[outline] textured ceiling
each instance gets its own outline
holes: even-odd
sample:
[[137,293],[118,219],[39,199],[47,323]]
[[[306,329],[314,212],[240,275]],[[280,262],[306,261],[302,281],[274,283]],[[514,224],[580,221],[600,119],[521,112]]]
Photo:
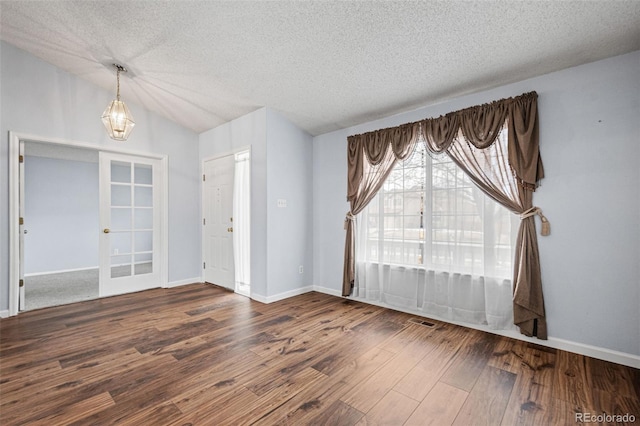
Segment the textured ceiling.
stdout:
[[1,1],[0,6],[1,38],[59,67],[114,92],[115,74],[104,65],[119,61],[132,71],[122,81],[122,96],[200,133],[266,105],[276,110],[313,135],[335,130],[432,103],[588,62],[640,49],[640,1],[543,2],[435,1],[390,2],[246,1]]

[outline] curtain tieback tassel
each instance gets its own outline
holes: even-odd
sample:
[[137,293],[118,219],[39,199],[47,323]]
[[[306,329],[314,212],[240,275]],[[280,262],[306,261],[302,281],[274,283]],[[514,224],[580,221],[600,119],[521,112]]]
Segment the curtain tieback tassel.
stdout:
[[550,233],[550,224],[547,218],[543,214],[541,209],[534,206],[519,215],[521,220],[537,215],[540,216],[542,224],[541,233],[542,236],[548,236]]
[[347,225],[348,221],[352,221],[356,218],[355,217],[351,212],[347,212],[345,219],[344,226],[345,231],[347,229]]

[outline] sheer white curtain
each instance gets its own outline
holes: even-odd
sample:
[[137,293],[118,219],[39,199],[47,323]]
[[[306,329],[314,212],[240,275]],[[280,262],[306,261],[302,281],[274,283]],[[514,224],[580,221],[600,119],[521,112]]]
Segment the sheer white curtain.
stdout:
[[378,195],[356,219],[356,273],[353,296],[360,298],[445,319],[476,324],[486,324],[493,329],[515,329],[513,318],[511,276],[513,272],[512,263],[518,219],[506,209],[484,195],[446,155],[430,157],[426,152],[423,144],[419,143],[414,154],[404,162],[397,164]]
[[233,196],[233,238],[235,273],[235,292],[249,296],[250,290],[250,155],[249,151],[239,153],[235,155],[235,162],[234,183]]

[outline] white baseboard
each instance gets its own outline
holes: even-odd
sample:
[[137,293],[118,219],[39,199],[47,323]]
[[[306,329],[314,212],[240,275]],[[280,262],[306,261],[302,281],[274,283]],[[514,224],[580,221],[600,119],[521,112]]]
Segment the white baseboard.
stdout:
[[0,313],[0,318],[5,318],[9,317],[9,310],[1,310]]
[[306,293],[314,290],[313,286],[306,286],[277,294],[265,297],[265,296],[260,295],[252,293],[250,298],[259,302],[267,304],[275,302]]
[[185,285],[197,283],[201,283],[203,282],[202,277],[195,277],[193,278],[180,280],[167,283],[166,288],[171,288]]
[[549,346],[558,349],[581,354],[587,356],[629,366],[640,370],[640,356],[594,346],[552,337],[549,337]]
[[[432,315],[428,315],[421,311],[413,311],[409,309],[404,309],[382,303],[352,297],[348,297],[348,299],[378,306],[444,322],[462,326],[487,332],[498,335],[529,342],[537,345],[579,354],[640,369],[640,356],[595,346],[580,343],[553,337],[549,337],[547,341],[521,335],[517,330],[494,330],[483,324],[473,324],[445,319]],[[312,290],[331,295],[341,297],[341,291],[320,286],[314,286]]]
[[340,297],[342,297],[342,293],[341,290],[337,290],[325,287],[314,285],[313,290],[318,292],[335,296]]
[[265,304],[269,303],[267,297],[258,294],[252,293],[251,293],[250,297],[251,299],[261,303]]
[[24,277],[29,277],[47,275],[60,273],[73,272],[90,270],[95,269],[99,269],[99,267],[97,266],[92,266],[90,267],[77,268],[71,269],[59,270],[42,272],[30,273],[25,273]]

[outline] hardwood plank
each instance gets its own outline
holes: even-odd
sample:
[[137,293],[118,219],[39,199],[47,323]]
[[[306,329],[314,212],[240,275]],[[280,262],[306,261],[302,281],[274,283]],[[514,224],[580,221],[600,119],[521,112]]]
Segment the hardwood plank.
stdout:
[[510,366],[510,371],[517,374],[513,390],[503,420],[503,424],[542,424],[549,420],[550,413],[555,413],[559,405],[554,397],[553,386],[555,371],[555,352],[541,351],[523,344],[511,350],[513,362]]
[[392,390],[391,390],[356,424],[360,426],[371,425],[403,425],[418,406],[420,402]]
[[133,411],[125,416],[117,419],[117,426],[137,426],[146,424],[151,425],[159,425],[166,424],[176,419],[179,419],[184,414],[170,401],[156,405],[155,405],[139,411]]
[[243,386],[233,386],[225,391],[212,396],[211,398],[203,398],[196,408],[189,410],[180,410],[185,414],[174,421],[165,423],[169,426],[200,425],[219,425],[218,418],[224,416],[228,405],[239,403],[247,407],[252,407],[260,398]]
[[469,393],[442,382],[438,382],[416,409],[406,422],[404,426],[427,426],[432,425],[436,426],[451,425],[454,421],[465,401]]
[[387,351],[377,348],[373,348],[333,373],[329,378],[313,388],[306,389],[284,404],[279,410],[257,420],[256,425],[291,425],[304,424],[326,410],[334,403],[352,390],[354,386],[361,382],[390,361],[394,355]]
[[308,425],[313,426],[338,425],[344,426],[355,425],[363,418],[364,414],[361,412],[338,400],[336,400],[333,404],[323,411],[309,422]]
[[588,412],[590,408],[594,407],[594,398],[589,386],[587,375],[587,368],[584,356],[563,351],[559,351],[556,360],[556,367],[554,371],[553,386],[555,397],[565,401],[571,405],[584,412]]
[[441,379],[443,382],[467,391],[471,391],[477,380],[492,356],[498,337],[494,335],[489,335],[476,330],[462,329],[467,334],[466,341],[461,348],[452,364],[447,370]]
[[70,423],[81,419],[96,412],[100,411],[115,404],[109,393],[105,392],[67,406],[61,406],[43,416],[27,418],[23,422],[33,425],[44,425],[48,426],[54,424],[60,424],[62,419],[64,423]]
[[367,413],[401,380],[423,359],[431,348],[425,340],[434,330],[417,325],[408,325],[400,334],[404,334],[405,338],[395,337],[401,344],[395,357],[388,363],[354,388],[347,397],[341,399],[347,404],[363,412]]
[[431,335],[434,339],[434,346],[433,350],[427,352],[424,358],[407,374],[395,385],[393,389],[405,395],[418,401],[422,401],[432,389],[451,365],[456,355],[465,341],[467,334],[463,333],[461,327],[442,327],[438,329]]
[[634,387],[634,379],[633,375],[629,373],[629,369],[614,363],[592,358],[585,358],[587,369],[587,380],[591,387],[608,393],[617,394],[627,397],[634,398],[639,398]]
[[229,407],[225,412],[226,416],[217,415],[216,421],[232,425],[245,424],[251,423],[256,418],[261,418],[268,414],[277,410],[285,403],[293,398],[299,393],[307,388],[314,387],[316,383],[321,383],[325,380],[327,376],[310,367],[290,376],[279,386],[270,390],[259,398],[255,403],[250,406],[243,404],[237,404],[233,407]]
[[515,381],[516,375],[506,371],[488,366],[486,366],[461,408],[453,424],[466,426],[472,424],[495,425],[500,425],[504,416],[505,412]]
[[487,365],[517,374],[522,368],[526,362],[524,358],[529,349],[527,347],[527,342],[512,339],[504,337],[499,337],[493,352],[487,363]]

